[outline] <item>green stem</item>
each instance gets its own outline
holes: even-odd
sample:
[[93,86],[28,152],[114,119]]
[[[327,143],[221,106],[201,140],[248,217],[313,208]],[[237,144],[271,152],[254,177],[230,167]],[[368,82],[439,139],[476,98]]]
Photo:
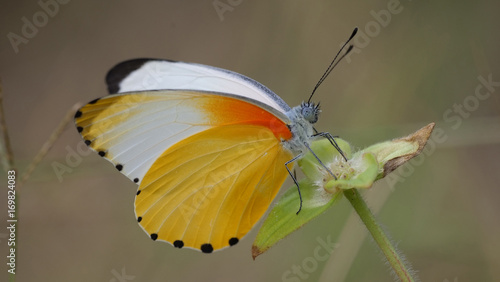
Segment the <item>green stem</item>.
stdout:
[[392,243],[377,223],[374,216],[357,190],[358,189],[348,189],[343,192],[345,196],[350,202],[373,237],[376,242],[379,246],[397,275],[401,281],[417,281],[412,275],[414,274],[404,262],[400,254]]

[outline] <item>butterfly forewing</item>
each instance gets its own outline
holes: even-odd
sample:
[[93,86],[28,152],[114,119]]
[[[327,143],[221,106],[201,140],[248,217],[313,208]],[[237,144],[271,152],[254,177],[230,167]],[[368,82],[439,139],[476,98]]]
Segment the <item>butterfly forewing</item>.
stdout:
[[[272,128],[286,139],[290,134],[284,122],[275,116],[281,114],[277,111],[261,103],[260,107],[228,95],[207,92],[164,90],[122,94],[107,96],[101,99],[93,101],[79,110],[75,116],[75,120],[77,128],[87,144],[102,156],[110,161],[124,174],[135,182],[140,182],[153,163],[167,148],[192,135],[216,126],[234,123],[258,123]],[[286,115],[281,117],[286,120]]]

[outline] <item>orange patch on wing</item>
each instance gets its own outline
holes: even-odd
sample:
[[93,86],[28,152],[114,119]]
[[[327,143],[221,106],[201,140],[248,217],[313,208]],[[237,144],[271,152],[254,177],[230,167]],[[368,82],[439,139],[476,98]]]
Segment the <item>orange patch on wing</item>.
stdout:
[[205,113],[210,115],[209,120],[219,126],[223,125],[240,124],[256,125],[266,127],[270,129],[278,140],[282,139],[287,140],[291,138],[292,134],[285,123],[271,113],[258,106],[245,101],[230,97],[218,96],[217,99],[209,99],[209,101],[204,103],[203,106]]

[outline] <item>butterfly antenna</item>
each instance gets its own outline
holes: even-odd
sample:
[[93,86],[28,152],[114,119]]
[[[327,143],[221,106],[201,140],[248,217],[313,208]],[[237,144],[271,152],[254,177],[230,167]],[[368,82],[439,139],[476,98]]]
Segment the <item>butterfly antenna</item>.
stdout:
[[349,38],[343,45],[338,52],[316,85],[313,90],[308,100],[308,104],[310,102],[314,94],[317,89],[331,72],[340,61],[353,49],[353,45],[350,45],[345,53],[337,60],[338,57],[347,44],[349,43],[356,34],[358,30],[358,28],[356,27]]

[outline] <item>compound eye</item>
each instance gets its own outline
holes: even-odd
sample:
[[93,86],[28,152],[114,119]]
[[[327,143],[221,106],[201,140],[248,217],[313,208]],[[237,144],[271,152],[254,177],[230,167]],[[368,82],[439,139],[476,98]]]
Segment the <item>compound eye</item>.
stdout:
[[302,114],[305,118],[309,120],[309,117],[311,117],[313,113],[312,114],[312,109],[307,107],[304,107],[302,110]]
[[310,123],[314,123],[317,122],[318,118],[318,114],[316,109],[312,108],[307,106],[302,108],[302,114],[306,120],[310,122]]

